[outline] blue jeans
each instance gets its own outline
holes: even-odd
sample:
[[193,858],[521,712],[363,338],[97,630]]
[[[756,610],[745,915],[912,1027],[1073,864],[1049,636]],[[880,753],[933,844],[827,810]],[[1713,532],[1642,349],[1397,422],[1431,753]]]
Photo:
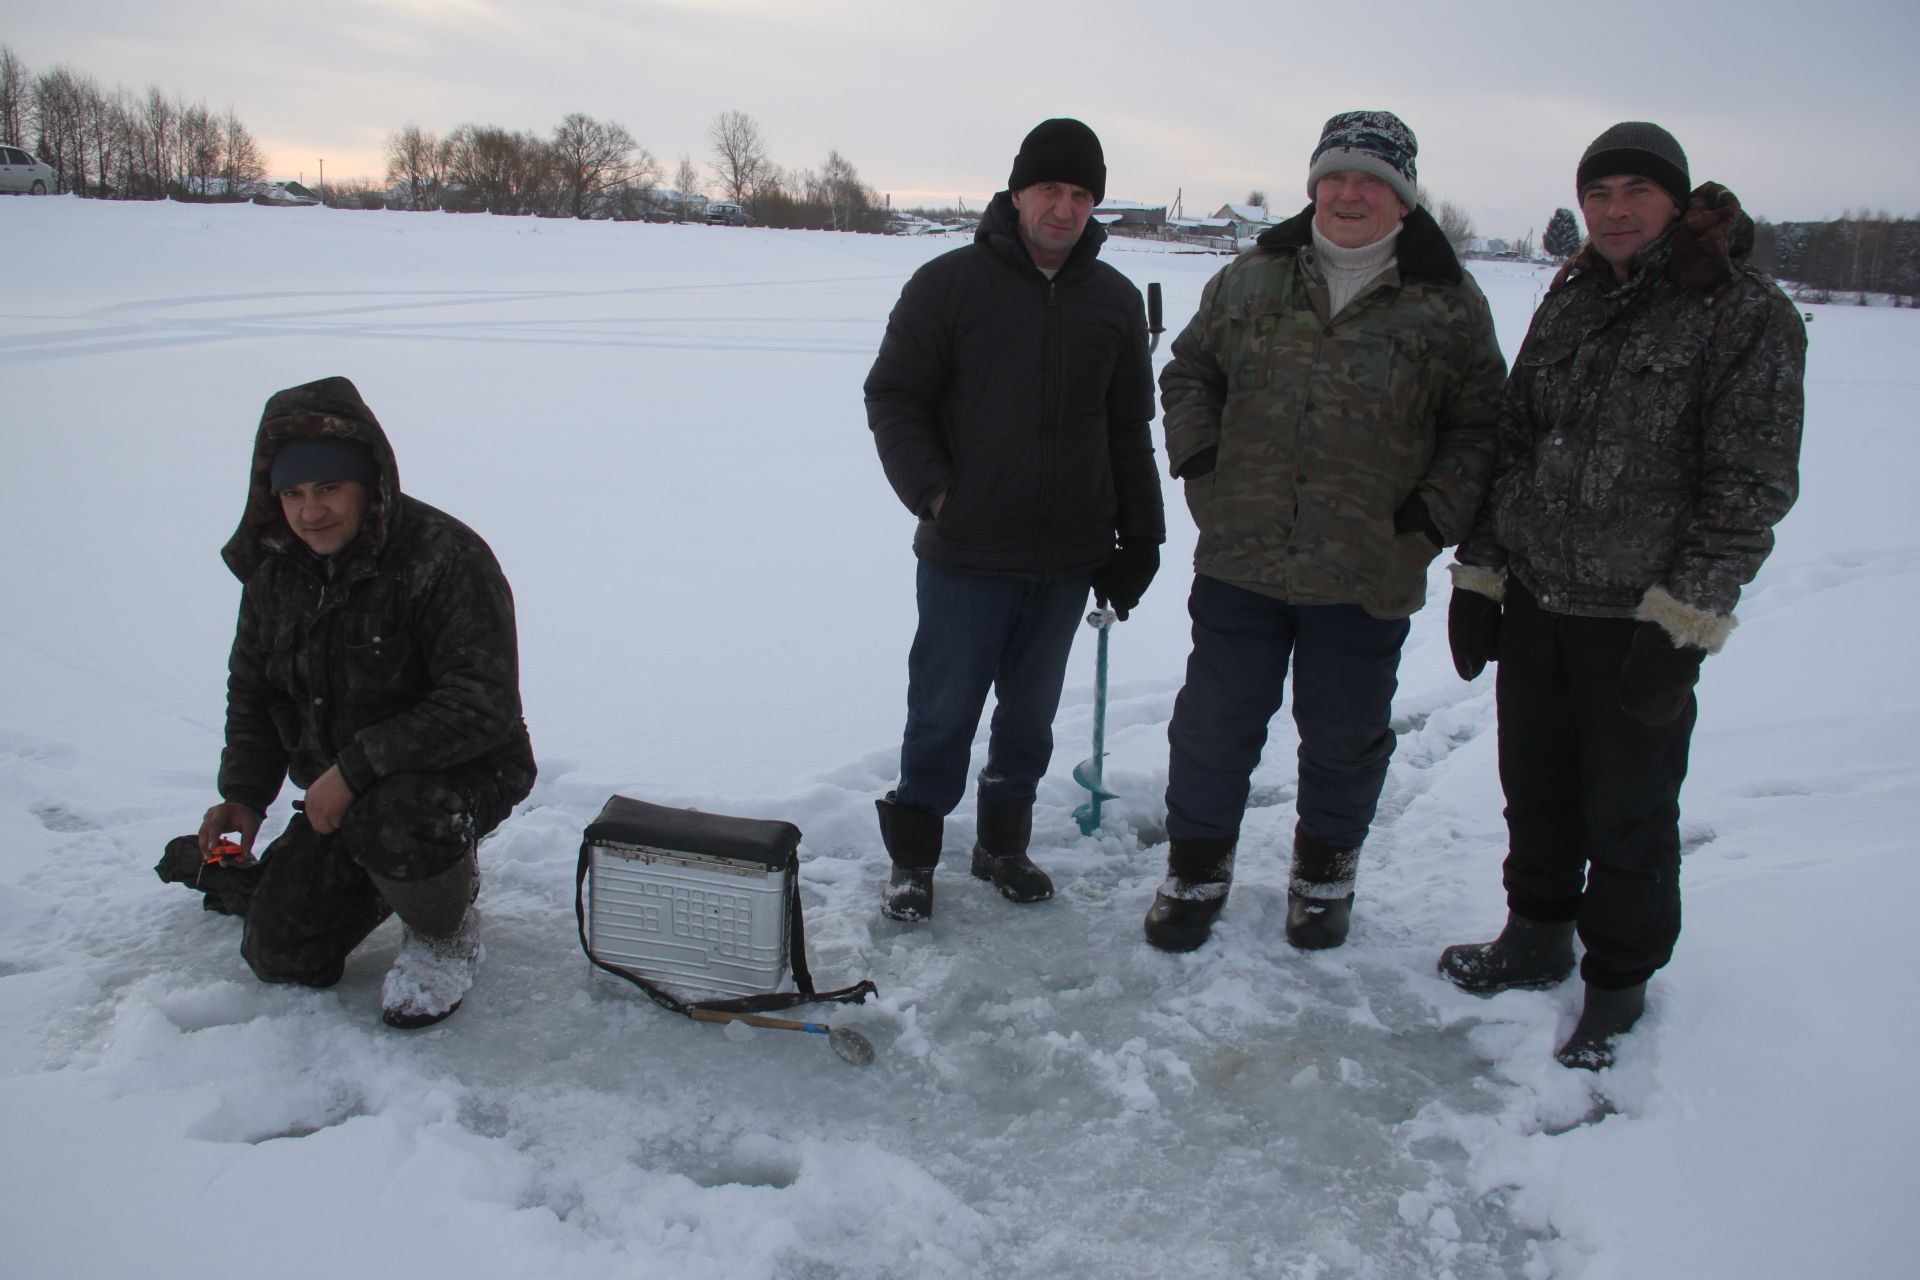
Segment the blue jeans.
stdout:
[[1189,599],[1193,648],[1169,729],[1168,835],[1171,839],[1236,838],[1272,717],[1282,705],[1289,659],[1295,672],[1293,714],[1299,732],[1298,831],[1340,850],[1363,844],[1375,813],[1395,741],[1389,720],[1400,652],[1410,629],[1409,621],[1376,619],[1356,605],[1301,606],[1197,575]]
[[902,743],[897,801],[944,816],[956,807],[964,793],[972,742],[990,688],[997,698],[989,735],[987,762],[979,777],[979,798],[990,803],[1032,800],[1051,759],[1052,731],[1075,631],[1088,605],[1090,574],[1050,583],[957,573],[920,562],[917,572],[918,627],[909,658],[908,716]]

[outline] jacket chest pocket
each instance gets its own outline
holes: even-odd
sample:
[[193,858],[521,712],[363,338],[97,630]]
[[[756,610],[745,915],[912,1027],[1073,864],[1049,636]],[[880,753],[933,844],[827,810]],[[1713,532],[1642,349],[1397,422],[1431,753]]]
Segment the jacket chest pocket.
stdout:
[[404,622],[393,615],[349,613],[340,620],[342,666],[335,674],[345,696],[358,698],[367,694],[384,695],[417,683],[415,646]]

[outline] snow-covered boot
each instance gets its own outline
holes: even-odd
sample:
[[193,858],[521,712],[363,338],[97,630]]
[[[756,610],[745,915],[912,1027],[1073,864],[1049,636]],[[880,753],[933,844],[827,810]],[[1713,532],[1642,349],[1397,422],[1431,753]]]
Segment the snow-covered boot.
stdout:
[[1341,946],[1349,933],[1359,847],[1341,849],[1297,830],[1294,845],[1285,931],[1289,943],[1298,949],[1329,949]]
[[1223,909],[1231,884],[1236,839],[1231,837],[1172,840],[1169,847],[1167,879],[1162,884],[1143,923],[1148,943],[1164,951],[1181,952],[1195,950],[1209,939],[1212,924]]
[[1587,983],[1583,1011],[1570,1038],[1557,1051],[1555,1056],[1562,1065],[1571,1068],[1598,1071],[1614,1064],[1614,1041],[1632,1028],[1644,1012],[1646,983],[1622,989],[1610,990]]
[[1464,991],[1485,996],[1511,989],[1544,989],[1558,985],[1574,970],[1573,944],[1574,921],[1534,921],[1510,912],[1505,926],[1497,939],[1487,942],[1447,946],[1438,963],[1440,973]]
[[478,909],[472,905],[477,887],[477,865],[471,852],[449,869],[424,880],[400,881],[376,875],[373,881],[404,924],[401,947],[382,984],[382,1019],[388,1026],[408,1030],[424,1028],[444,1020],[459,1008],[484,957]]
[[933,872],[940,856],[944,824],[942,816],[921,807],[899,803],[896,792],[889,792],[885,798],[875,801],[883,842],[894,865],[883,896],[882,911],[889,918],[910,922],[930,920],[933,910]]
[[972,853],[971,874],[977,878],[991,881],[1010,902],[1021,903],[1037,902],[1053,897],[1054,887],[1048,875],[1030,860],[1027,852],[1031,836],[1033,801],[991,802],[983,799],[978,802],[978,837]]

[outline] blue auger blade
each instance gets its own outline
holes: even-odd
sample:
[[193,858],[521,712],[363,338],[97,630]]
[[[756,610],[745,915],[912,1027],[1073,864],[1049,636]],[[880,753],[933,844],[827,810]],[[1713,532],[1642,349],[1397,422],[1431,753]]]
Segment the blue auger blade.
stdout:
[[1102,802],[1119,798],[1104,787],[1103,774],[1105,721],[1108,663],[1108,641],[1115,614],[1112,610],[1102,608],[1089,614],[1085,621],[1098,632],[1093,730],[1093,754],[1074,768],[1072,775],[1076,782],[1091,793],[1090,800],[1075,811],[1075,818],[1083,835],[1092,835],[1100,826]]
[[1073,779],[1080,785],[1092,793],[1093,797],[1103,801],[1117,799],[1118,795],[1104,788],[1100,757],[1086,759],[1076,765],[1072,772]]

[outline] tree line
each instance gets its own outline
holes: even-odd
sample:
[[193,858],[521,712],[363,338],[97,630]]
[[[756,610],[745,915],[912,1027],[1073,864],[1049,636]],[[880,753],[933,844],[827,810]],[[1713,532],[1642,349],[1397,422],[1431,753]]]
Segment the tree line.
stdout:
[[411,124],[387,136],[387,187],[383,192],[360,188],[350,196],[359,203],[408,209],[587,218],[698,217],[707,190],[740,207],[746,219],[773,227],[873,231],[885,229],[886,212],[880,197],[861,180],[853,163],[833,149],[818,170],[787,171],[774,163],[757,121],[744,113],[731,110],[716,117],[709,127],[710,162],[704,172],[689,154],[681,156],[670,179],[657,159],[622,124],[571,113],[546,136],[489,125],[464,124],[442,137]]
[[0,138],[31,148],[39,159],[54,169],[58,191],[91,197],[153,199],[175,194],[206,193],[218,184],[254,183],[265,177],[264,156],[233,109],[217,115],[205,105],[151,86],[139,94],[121,87],[105,90],[91,76],[62,65],[34,75],[10,47],[0,46]]
[[1864,303],[1868,294],[1889,294],[1920,307],[1920,221],[1862,210],[1830,222],[1757,222],[1753,258],[1756,266],[1774,276],[1795,282],[1815,296],[1808,300],[1829,301],[1837,293],[1855,294]]

